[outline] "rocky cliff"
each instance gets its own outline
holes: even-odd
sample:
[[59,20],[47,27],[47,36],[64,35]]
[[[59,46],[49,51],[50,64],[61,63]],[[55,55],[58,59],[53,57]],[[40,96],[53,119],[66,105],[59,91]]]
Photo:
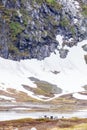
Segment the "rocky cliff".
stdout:
[[[70,47],[77,44],[77,42],[82,41],[82,40],[87,38],[87,1],[85,0],[76,0],[78,1],[72,0],[0,0],[0,56],[9,59],[7,58],[14,60],[26,59],[37,58],[38,60],[42,60],[46,57],[50,56],[51,52],[55,52],[55,49],[58,49],[62,59],[66,57],[67,50],[64,50],[63,47],[66,45]],[[59,44],[55,37],[58,35],[62,35],[63,37],[63,41],[62,48],[58,48]]]

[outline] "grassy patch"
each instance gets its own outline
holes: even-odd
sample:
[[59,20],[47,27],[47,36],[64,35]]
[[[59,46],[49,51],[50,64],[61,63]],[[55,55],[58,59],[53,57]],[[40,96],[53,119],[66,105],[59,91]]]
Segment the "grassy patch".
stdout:
[[46,0],[47,2],[52,3],[57,2],[54,0]]
[[49,4],[49,5],[54,7],[54,8],[58,10],[62,8],[62,5],[60,4],[55,0],[46,0],[47,4]]
[[74,34],[75,36],[75,30],[74,26],[70,26],[70,30],[73,36]]
[[10,23],[10,27],[12,34],[12,36],[15,37],[16,36],[24,30],[23,26],[19,23],[17,22],[12,22]]
[[81,5],[82,9],[82,15],[87,18],[87,5],[85,4],[83,4]]
[[28,94],[21,91],[18,91],[15,89],[8,88],[7,91],[8,91],[10,96],[14,98],[16,98],[14,99],[18,102],[29,102],[27,101],[34,102],[40,102],[36,99],[32,98],[33,97],[26,95]]
[[59,10],[63,7],[62,6],[58,1],[54,0],[33,0],[36,2],[40,5],[43,5],[41,4],[46,3],[48,5],[53,7],[54,9]]
[[69,25],[69,21],[66,17],[64,18],[60,21],[60,25],[63,27],[67,27]]
[[13,45],[12,43],[8,45],[9,54],[10,53],[15,54],[19,54],[19,51],[17,47],[15,45],[14,47],[14,43]]
[[6,121],[0,122],[0,128],[4,128],[4,130],[7,130],[7,128],[13,128],[11,129],[15,130],[15,128],[22,129],[22,128],[26,129],[26,130],[31,128],[34,127],[38,129],[39,130],[87,130],[87,119],[60,119],[56,120],[44,119],[32,119],[28,118],[30,119],[22,119],[18,120]]
[[[59,128],[55,130],[87,130],[87,123],[83,123],[81,124],[67,128]],[[52,128],[52,130],[53,130],[53,129]]]
[[54,94],[58,94],[62,92],[62,89],[57,87],[55,84],[52,84],[48,82],[39,80],[39,79],[32,77],[30,77],[30,81],[31,79],[37,86],[37,88],[32,88],[32,90],[35,94],[40,95],[51,97],[55,96],[54,95]]

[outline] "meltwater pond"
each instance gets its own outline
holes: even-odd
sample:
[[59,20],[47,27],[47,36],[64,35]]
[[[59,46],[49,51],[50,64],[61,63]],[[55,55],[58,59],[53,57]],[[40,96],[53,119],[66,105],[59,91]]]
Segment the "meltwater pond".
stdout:
[[42,118],[46,115],[48,117],[53,116],[55,118],[63,118],[61,117],[68,118],[74,117],[83,118],[87,118],[87,110],[85,111],[81,111],[70,113],[64,113],[50,112],[33,112],[21,113],[10,111],[12,112],[8,111],[10,112],[3,111],[5,112],[0,112],[0,121],[12,120],[16,119],[31,118],[35,119],[38,118]]

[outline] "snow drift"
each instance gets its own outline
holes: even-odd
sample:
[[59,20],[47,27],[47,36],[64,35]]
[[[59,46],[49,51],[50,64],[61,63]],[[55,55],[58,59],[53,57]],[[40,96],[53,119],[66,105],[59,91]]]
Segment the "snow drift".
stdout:
[[[64,47],[69,49],[69,51],[68,55],[65,59],[61,59],[59,56],[59,52],[56,50],[55,55],[53,52],[50,57],[48,57],[41,61],[35,60],[37,59],[27,60],[21,60],[20,62],[16,61],[7,60],[7,59],[0,58],[0,90],[2,90],[6,91],[7,88],[13,88],[17,90],[18,91],[22,91],[35,98],[40,99],[41,99],[41,97],[33,94],[33,93],[23,88],[22,84],[35,88],[38,86],[28,78],[31,77],[37,78],[40,80],[46,81],[48,82],[56,85],[63,90],[61,94],[73,93],[77,92],[84,91],[84,89],[85,88],[81,87],[87,84],[87,65],[84,59],[84,55],[87,54],[82,48],[82,45],[86,44],[87,40],[83,40],[85,41],[79,42],[77,46],[73,46],[72,48],[68,48],[67,46]],[[60,36],[59,42],[62,43],[62,39]],[[59,94],[55,95],[53,97],[61,95]],[[54,73],[54,72],[58,72],[59,73]],[[50,98],[49,99],[50,101]]]

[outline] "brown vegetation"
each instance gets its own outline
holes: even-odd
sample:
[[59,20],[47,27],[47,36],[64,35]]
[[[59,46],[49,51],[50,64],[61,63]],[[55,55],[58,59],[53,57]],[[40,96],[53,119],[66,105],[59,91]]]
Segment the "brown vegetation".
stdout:
[[[73,118],[69,119],[60,119],[56,120],[46,119],[24,119],[20,120],[6,121],[0,122],[0,130],[17,130],[15,129],[20,130],[31,130],[32,127],[34,127],[38,130],[87,130],[87,119],[80,119],[76,118]],[[76,129],[79,127],[81,129]]]

